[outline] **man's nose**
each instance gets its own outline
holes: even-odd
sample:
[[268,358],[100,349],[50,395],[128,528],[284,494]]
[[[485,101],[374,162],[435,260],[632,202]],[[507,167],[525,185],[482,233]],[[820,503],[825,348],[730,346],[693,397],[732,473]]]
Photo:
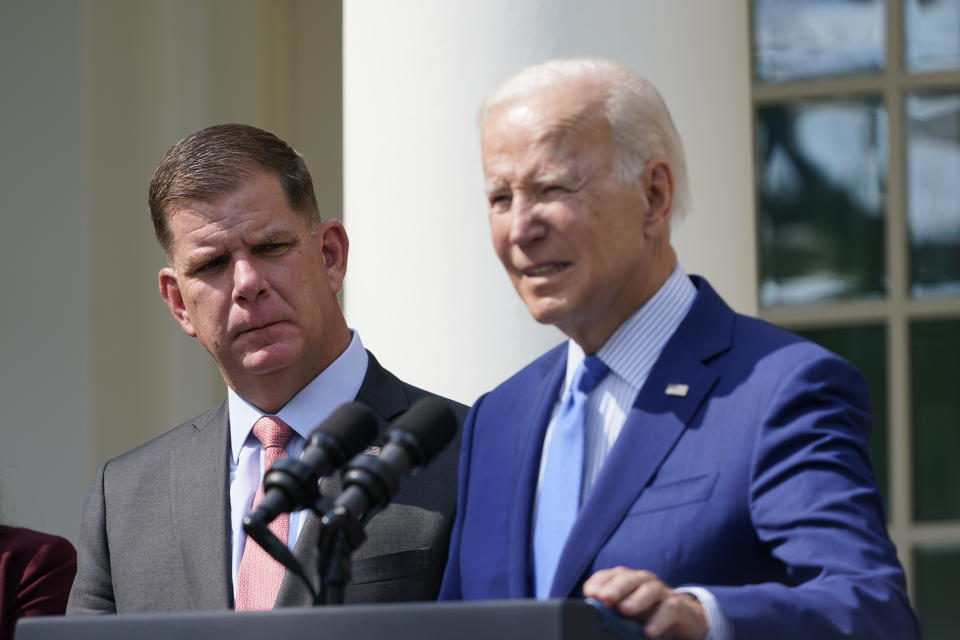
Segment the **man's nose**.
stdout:
[[234,299],[251,301],[256,299],[267,290],[267,281],[259,266],[251,258],[246,257],[235,260],[233,273],[234,285]]
[[516,197],[513,202],[513,209],[511,213],[511,220],[509,236],[510,242],[517,245],[524,245],[545,236],[547,228],[543,218],[540,205],[534,201],[520,197]]

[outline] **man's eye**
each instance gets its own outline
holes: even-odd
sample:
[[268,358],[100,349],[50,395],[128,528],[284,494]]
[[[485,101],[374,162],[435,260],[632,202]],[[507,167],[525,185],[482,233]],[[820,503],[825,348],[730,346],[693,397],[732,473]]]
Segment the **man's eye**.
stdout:
[[509,210],[511,199],[508,195],[502,194],[489,197],[490,208],[497,211]]
[[208,260],[195,266],[192,270],[192,274],[201,275],[210,273],[222,266],[225,262],[225,258],[221,257],[217,257]]
[[268,243],[260,245],[256,248],[258,253],[269,255],[274,255],[282,253],[289,247],[289,243],[283,242],[276,242],[274,243]]
[[543,190],[544,195],[552,196],[556,196],[561,195],[568,192],[567,188],[561,185],[556,185],[555,184],[546,186]]

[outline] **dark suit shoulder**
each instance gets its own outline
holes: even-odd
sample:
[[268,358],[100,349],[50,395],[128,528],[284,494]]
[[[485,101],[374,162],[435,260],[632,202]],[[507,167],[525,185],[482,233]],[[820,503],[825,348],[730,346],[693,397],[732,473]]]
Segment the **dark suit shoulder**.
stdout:
[[802,337],[769,322],[755,317],[741,314],[735,314],[734,329],[733,333],[735,345],[740,348],[748,346],[760,350],[764,350],[772,348],[781,348],[793,345],[804,345],[813,352],[827,352],[823,348]]
[[[780,372],[799,369],[808,369],[822,372],[826,379],[838,377],[859,387],[863,385],[861,373],[847,360],[812,341],[758,318],[737,314],[733,326],[733,330],[731,355],[737,360],[745,365],[754,367],[757,373],[761,373],[769,368],[774,368]],[[773,377],[770,382],[775,382],[783,376],[779,375]]]
[[744,363],[756,363],[761,366],[766,362],[792,363],[797,366],[816,360],[843,360],[815,343],[764,320],[734,312],[703,277],[691,276],[691,280],[697,289],[697,295],[687,315],[671,340],[685,344],[693,355],[708,364],[714,360],[728,362],[732,358]]
[[419,400],[430,397],[441,401],[452,410],[457,419],[457,432],[453,439],[437,457],[415,477],[409,478],[403,483],[395,501],[408,501],[452,516],[455,500],[455,489],[460,438],[460,430],[469,409],[466,405],[404,382],[383,367],[369,351],[368,373],[356,398],[368,404],[384,421],[383,427]]
[[[447,555],[450,532],[455,512],[458,457],[460,445],[459,427],[455,438],[435,459],[417,473],[404,478],[397,493],[387,507],[373,517],[367,525],[367,539],[354,555],[351,582],[345,589],[346,603],[386,602],[436,599]],[[468,410],[465,405],[404,382],[387,370],[369,353],[367,373],[356,399],[369,405],[382,421],[381,429],[423,397],[436,398],[448,406],[457,417],[458,427],[462,425]]]
[[462,424],[469,407],[462,404],[405,382],[382,366],[373,354],[368,351],[368,369],[356,399],[367,404],[385,421],[392,420],[407,409],[416,401],[425,397],[431,397],[439,399],[452,409]]
[[461,425],[470,407],[459,402],[434,393],[404,382],[398,379],[403,389],[407,399],[408,404],[411,405],[424,398],[433,398],[439,400],[449,407],[456,415]]

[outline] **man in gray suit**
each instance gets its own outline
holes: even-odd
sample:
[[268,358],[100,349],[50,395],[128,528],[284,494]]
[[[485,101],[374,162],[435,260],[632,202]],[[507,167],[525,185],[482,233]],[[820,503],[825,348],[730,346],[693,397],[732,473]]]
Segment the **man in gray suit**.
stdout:
[[[347,270],[348,238],[339,220],[321,220],[310,176],[299,154],[270,133],[244,125],[220,125],[199,131],[176,144],[162,160],[150,185],[150,208],[156,234],[169,262],[159,273],[160,294],[183,331],[199,339],[216,363],[228,388],[228,399],[218,407],[103,465],[85,505],[77,574],[67,613],[210,610],[230,608],[247,601],[246,590],[262,588],[260,577],[272,571],[277,576],[272,592],[247,609],[311,604],[309,592],[295,576],[247,562],[246,554],[260,551],[243,533],[241,523],[261,482],[266,448],[254,426],[265,419],[284,426],[287,456],[299,456],[306,437],[340,404],[357,399],[372,408],[382,426],[428,393],[404,383],[384,369],[347,326],[336,298]],[[454,509],[457,441],[419,475],[406,480],[392,503],[367,524],[368,539],[354,556],[352,577],[345,590],[346,603],[434,599],[439,588]],[[316,585],[316,550],[319,522],[312,512],[300,512],[286,519],[288,543]],[[324,479],[320,490],[332,496],[339,490],[337,478]],[[466,407],[447,401],[462,420]]]

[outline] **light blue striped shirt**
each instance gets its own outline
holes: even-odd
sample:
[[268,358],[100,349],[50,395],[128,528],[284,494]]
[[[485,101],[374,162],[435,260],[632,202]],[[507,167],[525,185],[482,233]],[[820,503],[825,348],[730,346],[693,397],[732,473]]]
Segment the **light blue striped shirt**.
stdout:
[[[596,354],[611,370],[597,386],[588,399],[586,422],[582,499],[586,497],[594,485],[608,455],[621,432],[629,412],[666,344],[685,318],[696,297],[696,289],[679,263],[670,276],[657,292],[619,327]],[[694,594],[706,610],[709,631],[706,640],[725,640],[730,637],[729,623],[714,596],[705,588],[687,587],[676,590]],[[545,437],[543,452],[548,451],[557,411],[571,384],[574,375],[585,355],[581,347],[572,340],[568,340],[566,375],[554,407],[554,412]],[[546,459],[542,458],[538,483],[537,497]]]
[[[587,495],[594,484],[605,460],[621,431],[627,416],[657,359],[667,342],[682,322],[696,296],[696,290],[679,263],[670,276],[657,292],[622,324],[595,354],[610,368],[610,372],[592,392],[588,401],[584,458],[583,497]],[[554,408],[554,416],[572,381],[574,375],[585,355],[581,347],[572,340],[568,340],[566,376]],[[553,417],[546,435],[543,451],[547,451],[553,428]]]

